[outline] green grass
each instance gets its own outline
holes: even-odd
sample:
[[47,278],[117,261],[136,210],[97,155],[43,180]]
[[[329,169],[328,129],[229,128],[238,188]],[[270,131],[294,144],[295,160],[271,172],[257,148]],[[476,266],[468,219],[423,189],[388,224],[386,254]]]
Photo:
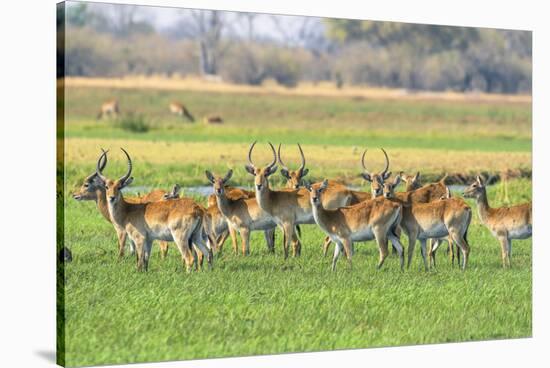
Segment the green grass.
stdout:
[[[531,150],[531,105],[522,103],[502,103],[388,100],[268,95],[256,95],[229,93],[147,90],[132,89],[126,90],[72,87],[67,89],[66,100],[66,137],[107,138],[194,142],[215,142],[248,143],[257,139],[265,138],[275,142],[346,146],[399,148],[431,148],[441,150],[464,150],[514,152]],[[103,99],[119,96],[122,111],[140,114],[147,117],[151,130],[146,133],[134,133],[117,130],[111,122],[93,120]],[[199,123],[191,124],[169,114],[167,105],[174,99],[185,103],[198,120],[209,114],[220,114],[224,119],[224,125],[207,127]]]
[[[446,173],[466,173],[530,168],[531,134],[531,104],[523,103],[464,101],[362,99],[157,90],[86,88],[66,88],[64,130],[59,133],[65,140],[64,217],[59,230],[75,259],[64,268],[64,331],[65,360],[68,366],[156,361],[462,341],[526,337],[532,335],[532,240],[514,241],[511,270],[501,269],[500,247],[475,214],[469,232],[471,259],[466,273],[451,265],[443,250],[438,251],[438,269],[424,273],[418,247],[411,270],[400,272],[397,257],[391,255],[381,271],[375,271],[379,251],[373,242],[357,244],[352,271],[341,258],[336,273],[330,272],[331,257],[322,258],[321,243],[324,236],[315,225],[303,226],[303,256],[282,261],[281,234],[277,231],[276,256],[267,253],[262,234],[252,233],[251,257],[234,256],[227,241],[223,256],[216,257],[213,270],[185,274],[177,250],[172,246],[167,260],[161,261],[156,244],[148,273],[137,273],[131,255],[118,262],[116,239],[112,226],[101,217],[93,203],[81,203],[70,198],[70,194],[94,168],[100,146],[111,150],[106,176],[122,175],[126,166],[118,146],[127,147],[134,160],[135,186],[169,188],[176,182],[185,186],[206,184],[205,167],[219,174],[231,167],[235,170],[233,185],[250,185],[252,179],[243,171],[248,143],[258,139],[263,146],[254,152],[254,159],[264,163],[271,159],[264,142],[303,143],[311,179],[340,178],[353,185],[366,185],[358,178],[360,153],[369,147],[368,164],[375,170],[384,164],[378,147],[387,147],[393,171],[421,171],[426,181]],[[119,129],[114,121],[94,121],[102,100],[118,96],[122,113],[143,116],[149,129],[145,132]],[[225,124],[218,126],[188,123],[168,113],[168,103],[173,100],[182,101],[199,121],[207,114],[221,114]],[[509,181],[510,203],[532,200],[530,180]],[[294,168],[300,160],[295,146],[284,150],[286,163]],[[504,204],[500,184],[489,189],[492,205]],[[272,185],[282,185],[280,173],[272,176]]]
[[[452,267],[443,250],[439,251],[437,270],[426,273],[422,269],[419,251],[410,270],[400,273],[397,258],[393,255],[379,272],[375,270],[378,253],[374,242],[357,244],[351,271],[342,258],[335,273],[330,272],[330,257],[322,258],[320,247],[323,235],[315,225],[303,226],[303,255],[283,262],[281,251],[281,235],[277,232],[276,255],[268,255],[261,233],[253,233],[251,257],[233,256],[228,241],[222,256],[216,257],[213,270],[185,274],[178,253],[172,246],[167,260],[161,261],[156,246],[148,273],[136,273],[134,257],[128,256],[120,262],[116,260],[116,241],[112,226],[102,219],[92,203],[81,203],[66,197],[65,242],[73,251],[74,261],[65,267],[66,364],[71,366],[172,360],[370,347],[524,337],[531,336],[532,326],[531,240],[513,242],[512,270],[501,269],[499,244],[479,222],[475,214],[469,233],[472,251],[468,270],[464,273]],[[512,203],[531,199],[531,181],[516,180],[508,184]],[[488,194],[494,205],[502,204],[497,185]]]

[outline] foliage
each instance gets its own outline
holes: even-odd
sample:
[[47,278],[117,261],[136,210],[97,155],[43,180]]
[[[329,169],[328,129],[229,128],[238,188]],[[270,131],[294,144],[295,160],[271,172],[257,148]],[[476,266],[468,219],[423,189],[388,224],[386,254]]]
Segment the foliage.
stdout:
[[[173,31],[156,31],[147,20],[145,9],[130,5],[112,5],[109,12],[98,5],[77,4],[67,7],[67,65],[66,74],[85,76],[124,76],[130,74],[181,74],[216,74],[236,83],[259,85],[266,79],[270,78],[287,87],[293,87],[300,81],[330,81],[340,86],[344,83],[351,85],[363,84],[419,90],[484,91],[494,93],[530,93],[532,81],[532,64],[531,32],[371,21],[308,18],[303,27],[296,30],[293,36],[277,21],[284,40],[255,37],[253,28],[249,28],[247,38],[230,31],[236,28],[246,28],[253,23],[254,15],[236,16],[231,12],[187,10]],[[304,26],[310,24],[311,32]]]
[[116,126],[123,130],[134,133],[144,133],[149,132],[150,126],[146,119],[144,115],[141,114],[127,113],[117,120]]

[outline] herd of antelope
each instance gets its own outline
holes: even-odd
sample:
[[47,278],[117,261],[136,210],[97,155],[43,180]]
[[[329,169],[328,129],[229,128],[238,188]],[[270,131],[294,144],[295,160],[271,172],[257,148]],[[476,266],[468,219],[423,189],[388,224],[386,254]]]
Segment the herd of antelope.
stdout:
[[[96,120],[105,119],[115,119],[119,117],[120,112],[120,108],[118,99],[113,98],[105,101],[101,106],[99,111],[96,117]],[[172,101],[168,107],[169,112],[172,114],[186,119],[190,122],[196,122],[194,117],[186,106],[181,103],[176,101]],[[218,115],[208,115],[203,118],[203,123],[208,124],[223,124],[223,118]]]
[[[237,233],[241,238],[243,256],[250,253],[250,235],[252,231],[263,231],[268,251],[275,253],[275,231],[277,227],[282,230],[284,259],[288,258],[290,249],[295,257],[300,255],[302,242],[300,224],[316,224],[326,235],[322,249],[325,255],[331,243],[335,245],[332,267],[334,271],[340,254],[344,254],[351,269],[355,242],[375,240],[379,250],[378,269],[382,266],[388,254],[388,239],[399,258],[401,270],[405,265],[404,248],[400,239],[402,231],[408,239],[407,268],[412,262],[416,241],[420,241],[421,254],[426,271],[435,265],[435,253],[443,240],[448,242],[453,265],[455,257],[462,269],[466,268],[470,252],[467,235],[472,216],[472,209],[462,198],[452,197],[443,179],[435,183],[421,185],[419,172],[414,177],[400,173],[392,178],[388,155],[384,149],[385,167],[381,172],[368,171],[365,161],[366,149],[361,157],[362,177],[371,184],[370,192],[355,191],[336,181],[326,179],[312,184],[304,178],[309,172],[300,144],[301,166],[296,170],[291,170],[282,161],[280,144],[277,150],[269,143],[273,158],[267,165],[256,165],[252,159],[255,142],[249,148],[245,169],[253,177],[254,192],[229,186],[233,171],[229,171],[222,176],[206,170],[205,174],[213,189],[206,208],[190,198],[180,197],[178,184],[169,192],[154,190],[143,197],[133,198],[123,195],[122,189],[132,183],[132,160],[125,150],[128,168],[123,176],[115,180],[107,178],[103,173],[107,163],[107,151],[102,151],[94,172],[85,179],[81,187],[73,196],[75,200],[94,200],[104,218],[113,225],[117,234],[119,258],[124,255],[126,239],[130,239],[131,249],[136,254],[138,270],[147,270],[153,241],[160,240],[161,257],[165,258],[169,242],[175,242],[187,270],[202,268],[204,257],[211,268],[214,253],[221,252],[224,243],[230,235],[234,253],[238,252]],[[490,208],[483,180],[479,176],[464,192],[464,197],[476,199],[480,220],[500,242],[503,267],[510,267],[511,240],[529,238],[532,233],[532,202],[508,207]],[[281,167],[280,173],[288,181],[285,188],[273,189],[268,178],[278,170],[278,163]],[[394,191],[402,180],[407,185],[404,192]]]

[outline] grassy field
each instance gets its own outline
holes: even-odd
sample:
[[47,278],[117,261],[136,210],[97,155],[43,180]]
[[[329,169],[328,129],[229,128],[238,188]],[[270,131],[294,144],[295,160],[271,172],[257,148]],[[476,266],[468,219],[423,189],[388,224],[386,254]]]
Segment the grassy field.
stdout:
[[[529,102],[402,100],[245,94],[210,91],[178,91],[69,87],[66,94],[64,239],[75,259],[65,267],[65,361],[68,366],[154,361],[460,341],[532,336],[531,304],[532,296],[531,240],[514,242],[511,271],[501,269],[499,244],[481,224],[476,212],[468,235],[472,249],[469,268],[465,273],[450,265],[444,250],[439,250],[438,268],[427,273],[422,270],[420,254],[416,254],[411,269],[401,273],[396,256],[390,257],[382,270],[375,271],[378,253],[374,242],[357,244],[352,272],[341,259],[336,273],[330,273],[330,258],[321,256],[322,232],[314,225],[304,225],[302,257],[282,261],[281,234],[277,232],[276,255],[268,254],[261,234],[253,233],[251,257],[234,256],[228,242],[223,254],[215,258],[214,270],[185,274],[177,251],[171,247],[168,259],[161,261],[156,244],[148,273],[136,273],[134,257],[116,261],[116,237],[111,225],[102,218],[93,204],[71,200],[70,193],[94,169],[99,147],[111,148],[106,175],[121,176],[125,164],[117,147],[126,147],[134,159],[135,186],[168,188],[175,182],[186,185],[205,185],[204,168],[220,172],[230,167],[236,169],[234,184],[249,186],[252,179],[242,169],[251,140],[288,144],[303,143],[312,178],[338,177],[355,186],[367,187],[357,176],[361,151],[369,146],[368,163],[376,170],[384,165],[378,147],[387,147],[393,171],[419,171],[435,177],[445,172],[478,172],[531,167],[531,111]],[[122,110],[143,113],[152,129],[145,133],[131,133],[116,127],[110,122],[95,122],[99,102],[112,96],[120,97]],[[166,107],[171,99],[185,102],[197,118],[213,112],[224,116],[226,124],[216,127],[185,123],[167,114]],[[510,203],[531,200],[531,181],[522,179],[509,181]],[[500,183],[490,188],[489,196],[495,206],[503,203]],[[260,145],[253,157],[261,163],[270,160],[267,145]],[[299,164],[295,145],[283,151],[288,164]],[[273,184],[280,185],[280,174],[275,174]]]

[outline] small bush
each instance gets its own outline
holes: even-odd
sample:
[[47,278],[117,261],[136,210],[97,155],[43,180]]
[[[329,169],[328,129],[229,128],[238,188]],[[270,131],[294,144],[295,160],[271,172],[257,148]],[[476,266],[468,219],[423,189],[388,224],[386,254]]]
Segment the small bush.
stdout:
[[117,123],[117,126],[123,130],[128,131],[135,133],[144,133],[150,130],[150,126],[144,116],[140,114],[129,113],[122,116]]

